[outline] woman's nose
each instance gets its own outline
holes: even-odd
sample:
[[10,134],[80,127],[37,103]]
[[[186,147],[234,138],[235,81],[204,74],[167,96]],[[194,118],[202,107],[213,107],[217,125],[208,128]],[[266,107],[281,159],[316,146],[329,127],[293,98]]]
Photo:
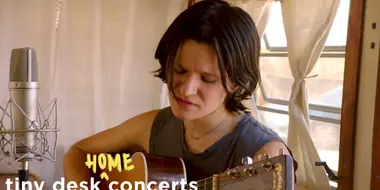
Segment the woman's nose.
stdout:
[[196,76],[190,76],[188,77],[187,77],[183,80],[181,85],[180,88],[180,93],[185,96],[190,96],[196,94],[198,90],[199,82],[199,81]]

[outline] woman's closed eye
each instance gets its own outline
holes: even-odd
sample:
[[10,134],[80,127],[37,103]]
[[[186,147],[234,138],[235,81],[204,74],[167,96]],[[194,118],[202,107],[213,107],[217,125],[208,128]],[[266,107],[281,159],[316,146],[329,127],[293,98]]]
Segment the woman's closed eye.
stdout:
[[183,74],[187,72],[186,71],[183,67],[175,65],[174,67],[174,71],[179,74]]
[[[211,74],[206,73],[201,75],[201,80],[207,83],[214,83],[218,81],[218,77]],[[180,65],[175,64],[174,67],[174,72],[178,74],[184,74],[188,71]]]
[[210,77],[202,76],[202,80],[207,83],[214,83],[218,80],[213,77]]

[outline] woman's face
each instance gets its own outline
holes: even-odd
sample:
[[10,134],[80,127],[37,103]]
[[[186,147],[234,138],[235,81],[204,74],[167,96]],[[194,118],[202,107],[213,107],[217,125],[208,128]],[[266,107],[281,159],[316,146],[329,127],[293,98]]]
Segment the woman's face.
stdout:
[[217,57],[214,49],[210,46],[203,43],[199,43],[195,41],[189,40],[181,47],[177,61],[174,65],[173,74],[173,89],[177,98],[177,100],[171,96],[169,98],[172,110],[175,116],[183,120],[191,120],[200,118],[210,114],[219,109],[225,109],[224,104],[226,93],[222,85],[221,76],[219,70]]

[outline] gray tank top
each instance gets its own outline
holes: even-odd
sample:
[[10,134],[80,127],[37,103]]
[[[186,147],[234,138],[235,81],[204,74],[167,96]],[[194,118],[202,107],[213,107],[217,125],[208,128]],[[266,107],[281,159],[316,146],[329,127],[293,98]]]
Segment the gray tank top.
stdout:
[[159,112],[154,120],[151,131],[150,142],[150,155],[181,157],[184,161],[186,166],[188,181],[197,181],[213,175],[219,173],[226,171],[228,168],[232,168],[240,165],[242,158],[246,156],[252,157],[262,146],[270,141],[275,140],[282,141],[278,134],[269,128],[265,127],[254,119],[250,113],[247,113],[241,120],[231,133],[226,135],[202,153],[196,154],[189,151],[185,142],[183,121],[175,117],[169,107],[163,109]]

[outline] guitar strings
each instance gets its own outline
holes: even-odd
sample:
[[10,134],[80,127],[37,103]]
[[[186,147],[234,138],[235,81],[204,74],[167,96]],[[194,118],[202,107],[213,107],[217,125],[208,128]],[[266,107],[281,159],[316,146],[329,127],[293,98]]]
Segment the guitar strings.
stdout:
[[[213,176],[209,177],[208,177],[201,180],[197,181],[197,183],[204,183],[204,181],[209,181],[213,179]],[[232,178],[229,176],[218,176],[218,179],[225,178]]]
[[[198,189],[200,187],[204,187],[209,184],[213,183],[212,178],[214,177],[209,177],[205,178],[201,180],[197,181],[197,185]],[[218,179],[223,181],[224,179],[222,178],[231,178],[228,176],[222,176],[218,177]],[[181,188],[182,187],[177,187],[176,190]],[[189,185],[185,185],[185,187],[189,187]]]
[[[218,183],[218,187],[222,187],[232,183],[234,183],[234,181],[233,180],[230,180],[226,181],[220,181],[220,183]],[[209,185],[213,183],[214,182],[206,182],[205,184],[197,185],[197,188],[201,190],[202,188],[205,189],[207,188],[207,185]],[[181,188],[181,187],[177,187],[176,190],[182,189]],[[189,186],[188,184],[186,187],[185,185],[185,190],[187,186],[188,188]],[[240,178],[243,179],[248,177],[242,177],[244,178]]]
[[[221,176],[219,177],[218,178],[218,186],[221,187],[222,187],[229,184],[234,182],[231,178],[230,176]],[[209,180],[213,178],[214,177],[209,177],[202,180],[197,181],[197,187],[200,189],[204,188],[205,189],[207,185],[213,184],[213,181],[211,180]],[[249,176],[245,176],[243,177],[238,178],[240,179],[244,179],[248,177]],[[179,187],[177,187],[176,190],[181,188]],[[184,187],[189,187],[189,185],[188,185]]]
[[[232,178],[228,176],[223,176],[219,178],[219,181],[218,186],[221,187],[222,187],[234,182],[233,180],[229,180]],[[206,182],[201,184],[197,186],[200,189],[202,189],[203,186],[203,188],[210,184],[213,184],[213,181],[208,181]],[[238,178],[240,179],[244,179],[248,177],[246,176],[244,177]],[[228,179],[220,179],[222,178],[230,178]]]

